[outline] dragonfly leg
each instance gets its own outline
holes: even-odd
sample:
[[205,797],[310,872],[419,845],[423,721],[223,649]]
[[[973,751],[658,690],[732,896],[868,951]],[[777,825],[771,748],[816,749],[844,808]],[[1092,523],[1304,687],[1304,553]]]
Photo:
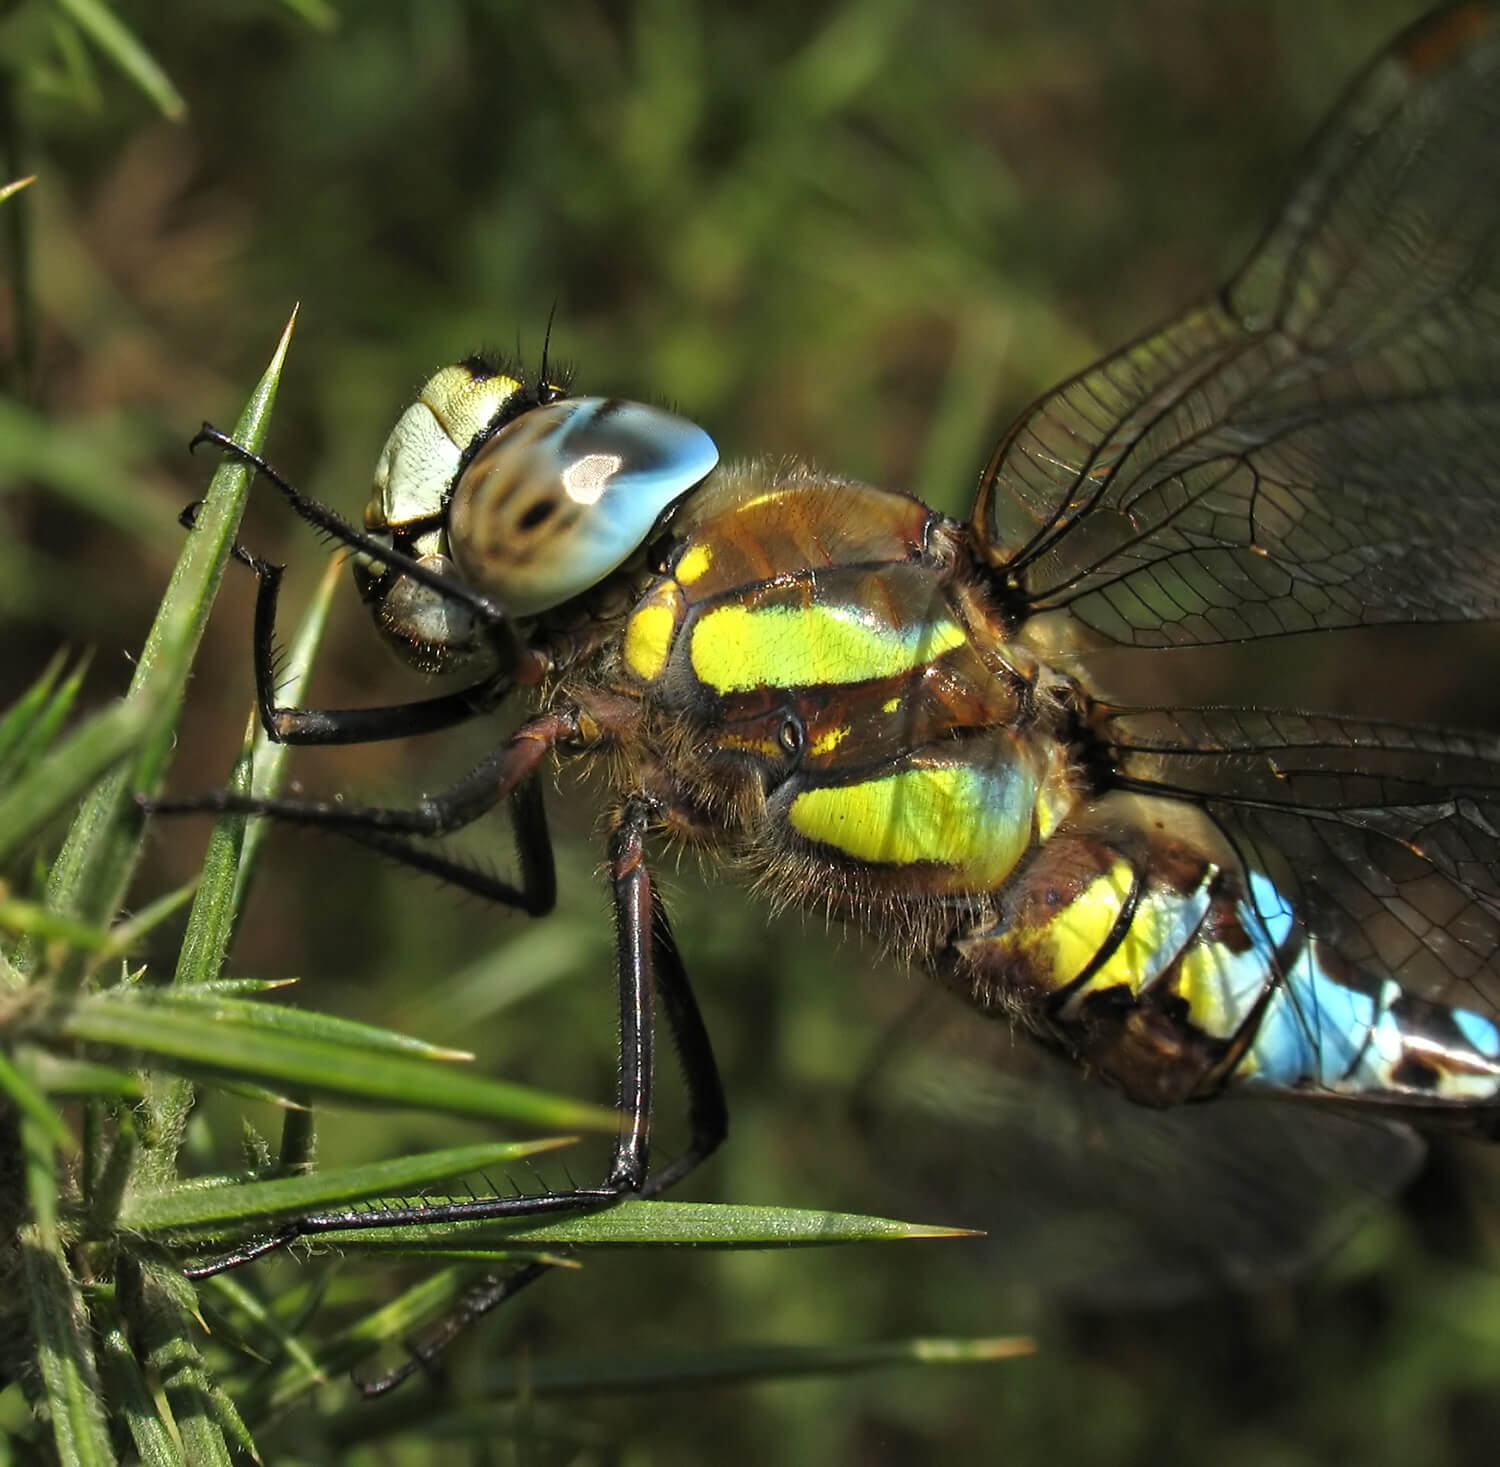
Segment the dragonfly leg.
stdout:
[[251,556],[249,562],[258,579],[254,624],[254,663],[257,707],[262,725],[272,741],[290,744],[349,744],[415,736],[455,726],[496,708],[514,685],[509,674],[493,674],[470,685],[435,697],[370,708],[320,709],[282,705],[277,702],[275,624],[283,566]]
[[[221,790],[170,798],[136,797],[141,808],[152,815],[213,814],[260,816],[334,832],[482,897],[541,916],[555,903],[555,881],[551,849],[536,771],[543,759],[560,743],[576,735],[579,726],[572,710],[558,709],[531,720],[451,787],[408,807],[353,805],[342,801],[260,797]],[[464,828],[509,798],[524,881],[521,889],[416,844],[409,838],[440,836]]]
[[[611,842],[610,869],[616,919],[616,967],[620,1041],[616,1105],[621,1118],[610,1163],[600,1184],[532,1195],[484,1197],[369,1209],[348,1209],[306,1215],[186,1271],[189,1277],[204,1277],[231,1269],[302,1239],[337,1231],[515,1219],[598,1209],[630,1195],[654,1195],[677,1182],[711,1153],[727,1133],[727,1109],[708,1037],[645,861],[644,844],[654,805],[648,798],[639,795],[626,801]],[[692,1136],[685,1151],[657,1173],[649,1170],[653,1061],[653,995],[661,977],[664,1009],[688,1087]],[[530,1281],[525,1270],[504,1280],[485,1280],[457,1315],[460,1329]]]
[[[661,900],[644,866],[642,845],[646,826],[638,820],[633,828],[623,822],[611,860],[619,932],[632,928],[639,937],[639,893],[621,905],[621,877],[636,887],[650,885],[651,952],[655,986],[685,1081],[690,1133],[686,1147],[665,1165],[646,1174],[635,1193],[643,1197],[657,1196],[678,1183],[713,1153],[728,1135],[728,1109],[712,1046]],[[365,1397],[381,1396],[432,1364],[460,1333],[546,1274],[552,1265],[534,1262],[506,1274],[486,1274],[469,1289],[456,1307],[419,1342],[412,1345],[407,1360],[378,1376],[356,1381],[358,1388]],[[621,854],[626,856],[630,870],[621,871]],[[621,941],[621,962],[626,960]]]
[[[532,660],[504,607],[453,577],[445,576],[351,524],[336,512],[301,492],[266,460],[206,422],[190,444],[190,449],[206,443],[216,446],[272,484],[299,518],[330,538],[376,563],[382,564],[465,609],[483,631],[495,654],[500,676],[513,677],[518,670],[530,668]],[[317,739],[313,742],[352,742],[358,739]],[[257,638],[259,634],[259,603],[257,609]],[[367,734],[370,738],[393,735]],[[447,726],[439,721],[430,727]]]

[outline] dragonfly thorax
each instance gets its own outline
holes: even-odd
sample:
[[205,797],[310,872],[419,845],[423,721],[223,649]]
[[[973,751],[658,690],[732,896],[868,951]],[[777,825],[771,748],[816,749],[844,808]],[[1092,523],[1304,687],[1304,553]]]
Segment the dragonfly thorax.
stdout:
[[1078,794],[1073,758],[1054,719],[1038,705],[1036,664],[1009,658],[963,548],[963,529],[909,496],[827,476],[810,469],[753,463],[724,468],[679,505],[664,530],[662,558],[600,654],[566,673],[556,696],[587,711],[618,766],[614,782],[655,794],[665,830],[731,854],[776,889],[779,898],[859,920],[905,947],[922,945],[969,905],[983,905]]

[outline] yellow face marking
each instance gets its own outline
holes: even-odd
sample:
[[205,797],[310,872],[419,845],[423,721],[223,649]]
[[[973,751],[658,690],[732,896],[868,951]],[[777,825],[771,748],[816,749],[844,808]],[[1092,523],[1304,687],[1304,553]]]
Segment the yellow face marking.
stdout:
[[1008,876],[1030,844],[1035,786],[1030,771],[1020,764],[980,769],[965,765],[908,769],[857,784],[809,789],[796,796],[787,813],[792,827],[801,835],[861,861],[897,865],[921,862],[951,868],[954,887],[978,892],[995,888]]
[[864,620],[854,608],[838,606],[774,607],[755,609],[732,603],[709,611],[692,627],[691,664],[700,680],[722,695],[762,688],[846,684],[894,676],[932,661],[966,641],[962,627],[946,616],[900,629]]
[[666,665],[677,623],[676,609],[668,600],[647,599],[630,617],[625,630],[623,654],[627,667],[645,682],[653,682],[660,676]]
[[713,556],[711,546],[700,543],[687,550],[678,561],[675,570],[676,579],[683,585],[690,585],[701,577],[711,567]]
[[892,697],[882,704],[881,711],[887,716],[895,714],[901,708],[901,699],[898,697]]
[[823,733],[809,745],[809,753],[814,757],[820,757],[830,753],[840,745],[850,732],[849,726],[836,726]]

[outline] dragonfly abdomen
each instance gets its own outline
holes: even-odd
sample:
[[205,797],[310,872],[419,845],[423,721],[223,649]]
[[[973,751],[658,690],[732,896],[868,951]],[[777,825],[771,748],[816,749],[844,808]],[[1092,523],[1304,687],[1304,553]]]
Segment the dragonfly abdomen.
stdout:
[[1016,1012],[1141,1102],[1160,1105],[1205,1098],[1230,1088],[1260,1089],[1422,1108],[1470,1108],[1500,1103],[1500,1028],[1478,1013],[1407,994],[1390,976],[1352,965],[1310,931],[1306,915],[1283,893],[1295,884],[1248,864],[1202,811],[1184,801],[1116,792],[1086,804],[1041,845],[1004,894],[997,919],[954,940],[952,974],[982,1007]]

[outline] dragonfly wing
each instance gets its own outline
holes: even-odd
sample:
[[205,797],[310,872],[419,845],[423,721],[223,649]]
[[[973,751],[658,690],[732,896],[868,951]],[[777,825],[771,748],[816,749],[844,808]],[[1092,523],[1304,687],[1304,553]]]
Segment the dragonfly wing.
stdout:
[[1256,867],[1273,872],[1299,922],[1356,968],[1392,977],[1406,992],[1445,1006],[1500,1019],[1500,740],[1488,736],[1309,714],[1241,709],[1113,710],[1099,722],[1120,778],[1130,785],[1191,800],[1204,808]]
[[1315,142],[1292,198],[1239,275],[1218,297],[1100,363],[1039,401],[1002,440],[983,476],[973,524],[984,552],[1026,612],[1068,611],[1095,643],[1134,646],[1210,645],[1302,630],[1380,623],[1467,620],[1500,616],[1500,149],[1500,5],[1472,4],[1440,12],[1411,30],[1360,78]]
[[888,1206],[985,1230],[987,1237],[963,1246],[979,1252],[991,1277],[1063,1302],[1112,1307],[1171,1304],[1209,1291],[1274,1285],[1314,1262],[1407,1184],[1426,1150],[1406,1126],[1279,1101],[1238,1099],[1164,1111],[1147,1110],[1080,1076],[1075,1066],[1021,1038],[1002,1022],[983,1022],[950,994],[934,990],[890,1033],[870,1067],[859,1094],[858,1136],[896,1190]]

